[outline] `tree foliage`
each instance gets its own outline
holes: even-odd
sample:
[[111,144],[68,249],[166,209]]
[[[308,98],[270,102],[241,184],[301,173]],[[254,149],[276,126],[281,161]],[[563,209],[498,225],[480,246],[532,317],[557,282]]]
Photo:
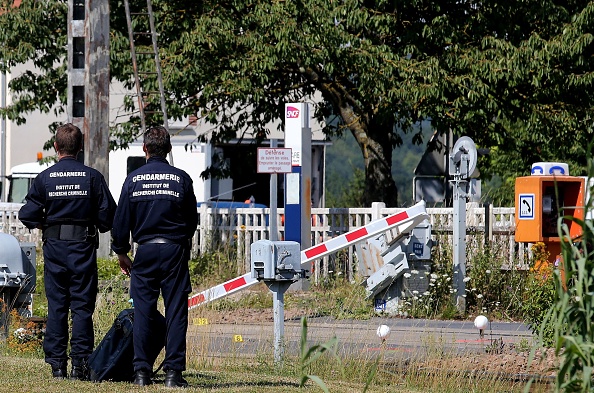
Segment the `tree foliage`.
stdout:
[[67,6],[65,1],[25,1],[17,8],[13,8],[14,0],[0,0],[0,72],[9,72],[15,65],[31,62],[39,72],[28,71],[11,80],[9,87],[12,93],[12,104],[6,109],[2,108],[2,114],[6,114],[11,119],[22,125],[26,120],[26,114],[36,110],[46,113],[53,109],[56,114],[64,113],[66,101],[67,78],[65,58],[67,54],[66,46],[67,42]]
[[[315,103],[315,116],[321,120],[331,119],[324,130],[329,137],[350,132],[358,143],[365,165],[365,204],[381,200],[394,207],[397,203],[397,191],[391,172],[393,150],[403,143],[398,130],[414,134],[413,141],[422,143],[422,133],[412,125],[429,118],[435,130],[471,136],[479,147],[491,148],[491,156],[480,161],[482,175],[500,174],[509,195],[510,178],[526,173],[535,161],[567,161],[578,174],[585,165],[585,147],[592,137],[592,19],[594,4],[587,1],[515,0],[503,3],[449,0],[345,0],[255,1],[235,0],[190,2],[178,0],[153,0],[170,117],[179,118],[194,115],[213,125],[212,132],[199,138],[217,143],[241,135],[263,140],[271,123],[282,125],[284,103],[305,100]],[[33,109],[46,110],[65,101],[65,1],[24,1],[20,8],[0,14],[0,57],[7,67],[34,57],[43,73],[13,80],[10,87],[19,94],[7,113],[14,119]],[[111,0],[111,76],[132,87],[132,73],[128,39],[122,1]],[[120,124],[111,131],[115,141],[126,144],[139,132],[135,116],[130,123]],[[134,99],[127,99],[127,109],[134,112]],[[144,4],[144,0],[133,0],[132,6]],[[11,1],[2,0],[4,9]]]

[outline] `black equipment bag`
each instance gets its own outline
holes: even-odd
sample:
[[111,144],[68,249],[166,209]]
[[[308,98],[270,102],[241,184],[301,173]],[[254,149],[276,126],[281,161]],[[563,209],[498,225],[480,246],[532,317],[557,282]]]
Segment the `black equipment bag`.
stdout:
[[[134,309],[125,309],[119,313],[112,326],[90,356],[88,360],[90,371],[90,379],[95,382],[99,382],[108,380],[115,381],[131,381],[134,379],[133,358],[134,358],[133,337]],[[166,338],[166,328],[165,319],[161,313],[158,313],[157,321],[149,354],[154,362],[164,346]]]

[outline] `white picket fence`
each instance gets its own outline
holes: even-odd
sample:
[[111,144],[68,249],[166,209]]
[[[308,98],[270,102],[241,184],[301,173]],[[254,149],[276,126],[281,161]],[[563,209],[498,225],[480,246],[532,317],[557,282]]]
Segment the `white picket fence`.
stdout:
[[[193,255],[224,247],[236,252],[238,274],[242,274],[250,270],[250,245],[257,240],[269,239],[270,208],[243,208],[233,209],[211,208],[203,205],[198,208],[199,216],[199,223],[193,242]],[[515,223],[515,209],[508,207],[479,206],[470,202],[467,206],[467,242],[470,256],[473,250],[479,250],[488,242],[497,245],[499,254],[503,253],[511,265],[517,266],[519,261],[524,261],[526,244],[518,244],[514,241]],[[401,208],[385,208],[384,203],[374,203],[371,208],[312,208],[312,246],[381,218],[405,210]],[[5,208],[1,209],[0,232],[10,233],[22,242],[35,242],[40,246],[41,234],[39,230],[28,230],[18,219],[19,203]],[[453,228],[453,208],[426,208],[431,221],[433,237],[437,240],[436,247],[447,247]],[[356,269],[354,248],[352,247],[343,252],[340,258],[344,274],[351,278]],[[325,277],[334,268],[335,258],[327,258],[313,266],[316,276],[321,275]],[[277,209],[278,240],[284,238],[284,209]]]

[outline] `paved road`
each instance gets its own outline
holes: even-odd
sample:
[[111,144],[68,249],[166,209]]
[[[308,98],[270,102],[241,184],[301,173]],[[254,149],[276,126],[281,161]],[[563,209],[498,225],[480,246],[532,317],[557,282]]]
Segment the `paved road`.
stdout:
[[[437,351],[461,353],[467,352],[476,353],[484,352],[487,346],[505,344],[528,344],[532,342],[533,335],[526,325],[519,323],[493,322],[485,331],[482,340],[472,321],[444,321],[417,319],[375,318],[366,321],[352,320],[337,320],[326,317],[308,319],[308,345],[323,343],[335,336],[338,338],[338,350],[340,355],[372,357],[381,352],[385,359],[420,356]],[[232,356],[250,357],[262,354],[273,353],[274,343],[274,326],[272,322],[253,324],[219,324],[191,325],[188,331],[188,355],[222,357]],[[302,330],[300,320],[285,321],[285,352],[297,355]],[[375,332],[380,324],[388,325],[391,330],[389,337],[383,345]]]

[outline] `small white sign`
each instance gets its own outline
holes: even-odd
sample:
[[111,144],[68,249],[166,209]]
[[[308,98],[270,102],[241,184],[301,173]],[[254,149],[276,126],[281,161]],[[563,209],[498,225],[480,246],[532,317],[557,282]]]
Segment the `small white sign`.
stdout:
[[535,216],[534,213],[534,204],[535,194],[519,194],[519,201],[518,199],[519,207],[519,220],[534,220]]
[[300,173],[290,173],[286,175],[285,183],[286,181],[286,205],[292,204],[297,205],[300,203]]
[[257,173],[292,173],[292,149],[288,148],[257,148]]

